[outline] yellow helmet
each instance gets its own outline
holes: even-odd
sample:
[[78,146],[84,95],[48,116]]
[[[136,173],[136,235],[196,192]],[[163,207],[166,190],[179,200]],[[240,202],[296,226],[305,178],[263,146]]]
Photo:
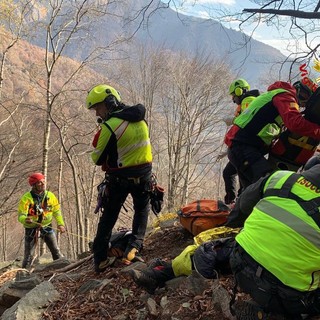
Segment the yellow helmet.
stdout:
[[95,86],[95,87],[90,90],[86,98],[86,106],[89,110],[91,108],[98,103],[105,101],[108,97],[116,99],[116,103],[120,103],[121,99],[119,92],[112,87],[111,86],[102,84],[102,85]]
[[229,90],[229,94],[235,94],[236,96],[240,96],[245,92],[249,90],[250,90],[250,86],[246,80],[242,79],[238,79],[234,81],[230,84]]

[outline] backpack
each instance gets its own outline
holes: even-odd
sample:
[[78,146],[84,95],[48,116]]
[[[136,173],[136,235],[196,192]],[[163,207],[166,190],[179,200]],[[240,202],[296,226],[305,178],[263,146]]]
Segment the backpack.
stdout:
[[269,153],[269,160],[275,163],[275,169],[296,171],[308,161],[315,153],[320,142],[310,137],[302,136],[298,134],[290,132],[287,128],[280,135],[278,139],[274,142]]
[[205,199],[197,200],[186,205],[180,208],[177,212],[181,225],[195,236],[204,231],[213,228],[223,225],[226,222],[230,212],[230,208],[223,202],[219,200]]

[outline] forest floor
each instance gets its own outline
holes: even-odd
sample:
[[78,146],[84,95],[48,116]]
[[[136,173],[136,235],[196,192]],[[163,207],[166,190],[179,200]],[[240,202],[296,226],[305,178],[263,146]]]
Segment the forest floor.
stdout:
[[[165,307],[171,310],[169,319],[180,319],[189,320],[201,319],[222,320],[226,319],[221,312],[221,310],[216,310],[212,305],[212,294],[211,290],[204,291],[202,295],[195,296],[187,290],[183,289],[167,290],[163,289],[157,290],[155,294],[151,295],[145,292],[142,288],[138,287],[130,277],[120,271],[125,267],[120,260],[117,260],[114,266],[105,272],[97,275],[93,270],[93,264],[92,259],[80,266],[77,272],[82,274],[81,279],[76,281],[64,277],[62,281],[53,279],[52,281],[62,296],[58,301],[49,306],[46,311],[43,319],[70,319],[74,320],[90,319],[94,320],[107,319],[163,319],[163,315],[158,316],[147,314],[142,317],[142,313],[137,313],[137,310],[144,310],[146,307],[146,300],[151,297],[159,306],[164,295],[169,304]],[[193,243],[193,236],[180,226],[175,225],[168,228],[162,229],[150,235],[146,238],[142,255],[146,263],[155,258],[159,258],[167,260],[172,260],[176,256],[188,245]],[[99,280],[112,279],[106,286],[102,287],[83,295],[76,293],[82,285],[93,279]],[[225,286],[231,288],[232,282],[227,277],[220,280]]]
[[[64,273],[59,272],[48,274],[42,274],[44,280],[49,280],[60,293],[60,299],[48,305],[41,319],[46,320],[143,320],[159,319],[178,320],[231,320],[222,309],[220,304],[213,301],[214,284],[218,280],[207,280],[208,287],[200,294],[194,294],[184,286],[167,287],[156,290],[155,295],[150,295],[143,289],[137,286],[128,274],[122,270],[129,267],[119,260],[111,267],[99,275],[94,272],[92,255],[89,251],[86,259],[78,266]],[[194,242],[193,236],[176,221],[170,225],[151,233],[146,237],[143,250],[141,254],[147,264],[155,258],[159,258],[170,261],[178,255],[187,246]],[[218,282],[228,297],[228,302],[231,295],[234,284],[232,275],[221,275]],[[81,290],[89,284],[98,284],[91,290]],[[248,299],[247,295],[239,294],[238,299]],[[271,317],[267,319],[286,319],[282,317],[278,318]],[[2,278],[2,283],[11,280]],[[150,311],[152,305],[156,306],[154,310]],[[320,317],[314,317],[313,320],[320,319]],[[164,300],[167,303],[163,306]]]

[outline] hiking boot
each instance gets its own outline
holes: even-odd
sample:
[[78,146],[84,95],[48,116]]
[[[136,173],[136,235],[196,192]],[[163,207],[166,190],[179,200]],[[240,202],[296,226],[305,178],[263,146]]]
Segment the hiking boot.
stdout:
[[148,293],[153,294],[158,287],[158,282],[145,271],[141,271],[133,269],[129,271],[129,275],[133,278],[134,282],[139,286],[144,288]]
[[98,264],[95,265],[95,272],[98,273],[104,272],[108,267],[113,265],[116,259],[116,257],[108,257],[107,259],[103,261]]
[[264,311],[258,304],[253,301],[237,301],[234,305],[233,307],[236,317],[237,320],[265,320],[267,319],[267,315]]

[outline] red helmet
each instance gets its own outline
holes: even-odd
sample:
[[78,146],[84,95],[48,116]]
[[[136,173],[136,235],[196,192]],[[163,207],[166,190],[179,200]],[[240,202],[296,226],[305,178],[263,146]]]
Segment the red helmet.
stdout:
[[33,174],[29,176],[29,181],[28,179],[30,186],[32,186],[39,181],[45,179],[45,176],[41,173],[33,173]]

